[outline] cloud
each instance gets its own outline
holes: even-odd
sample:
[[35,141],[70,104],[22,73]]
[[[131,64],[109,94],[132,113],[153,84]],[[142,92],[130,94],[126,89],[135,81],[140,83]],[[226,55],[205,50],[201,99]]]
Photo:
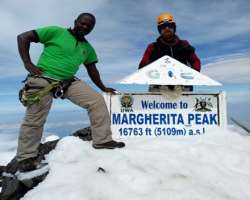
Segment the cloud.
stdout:
[[[26,108],[18,101],[17,97],[17,93],[13,94],[14,93],[2,93],[1,92],[0,97],[2,96],[3,98],[7,96],[5,95],[10,95],[9,98],[4,99],[1,103],[0,117],[2,117],[6,114],[13,114],[24,113]],[[74,104],[73,104],[69,101],[63,101],[60,99],[56,100],[54,100],[53,105],[53,109],[52,107],[51,112],[60,111],[65,111],[63,112],[70,111],[78,111],[82,109]],[[14,102],[13,100],[14,98]],[[14,105],[16,106],[13,106]]]
[[250,82],[250,78],[249,80],[250,74],[250,59],[249,55],[244,55],[238,56],[234,56],[223,58],[224,57],[217,59],[217,61],[208,64],[203,66],[202,69],[202,73],[203,73],[209,76],[214,79],[219,81],[223,83],[232,84],[249,84]]
[[192,1],[181,1],[175,5],[176,15],[176,20],[178,23],[177,27],[183,35],[187,36],[192,41],[196,44],[205,44],[211,42],[225,41],[226,40],[238,36],[242,34],[249,34],[250,30],[250,20],[249,22],[250,13],[246,10],[249,10],[250,6],[249,2],[244,0],[236,1],[219,1],[213,1],[205,2],[203,1],[198,3],[194,0]]
[[26,73],[26,72],[23,67],[11,65],[14,63],[8,63],[8,64],[0,66],[0,68],[1,80],[2,78],[15,77],[22,76],[24,77]]
[[[162,0],[150,1],[145,1],[141,0],[133,1],[97,0],[75,0],[73,4],[70,0],[63,0],[59,1],[53,0],[36,1],[28,0],[24,1],[8,0],[2,0],[0,4],[1,31],[0,44],[0,53],[5,56],[0,56],[0,68],[1,78],[19,76],[23,76],[26,72],[23,67],[17,52],[16,37],[19,33],[39,27],[50,25],[58,25],[68,27],[72,26],[75,18],[80,12],[92,12],[96,15],[97,23],[94,30],[87,38],[97,51],[101,66],[105,67],[102,73],[105,80],[113,79],[113,71],[118,73],[122,76],[135,70],[148,43],[154,41],[158,36],[155,20],[160,13],[168,11],[174,14],[177,24],[177,30],[181,37],[186,38],[194,45],[202,45],[206,55],[204,59],[210,55],[217,46],[216,42],[221,41],[225,41],[222,46],[227,50],[234,50],[238,51],[242,47],[236,42],[232,42],[231,38],[240,36],[247,38],[250,32],[250,12],[249,14],[250,5],[247,0],[231,1],[212,1],[206,2],[202,1],[198,2],[194,0],[186,1],[182,0],[178,1],[167,2]],[[31,57],[35,63],[42,49],[36,44],[31,46]],[[245,43],[249,43],[249,39],[245,39]],[[231,52],[222,52],[225,54],[231,54]]]
[[249,102],[250,94],[250,89],[247,91],[242,91],[238,90],[238,91],[229,92],[227,96],[228,98],[228,102],[236,104],[238,103],[242,104],[240,103],[246,103],[248,106]]

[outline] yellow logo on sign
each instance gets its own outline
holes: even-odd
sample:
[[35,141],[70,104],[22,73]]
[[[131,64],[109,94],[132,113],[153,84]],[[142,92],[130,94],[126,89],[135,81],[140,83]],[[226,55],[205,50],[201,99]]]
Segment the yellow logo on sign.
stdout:
[[120,100],[121,104],[121,108],[122,106],[121,111],[124,112],[129,112],[133,111],[132,108],[133,103],[133,99],[132,96],[128,95],[123,95]]

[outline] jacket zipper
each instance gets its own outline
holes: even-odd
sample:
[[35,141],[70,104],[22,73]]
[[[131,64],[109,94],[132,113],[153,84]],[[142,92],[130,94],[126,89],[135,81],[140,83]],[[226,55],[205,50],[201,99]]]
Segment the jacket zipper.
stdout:
[[173,51],[172,47],[170,47],[171,55],[172,58],[173,56]]

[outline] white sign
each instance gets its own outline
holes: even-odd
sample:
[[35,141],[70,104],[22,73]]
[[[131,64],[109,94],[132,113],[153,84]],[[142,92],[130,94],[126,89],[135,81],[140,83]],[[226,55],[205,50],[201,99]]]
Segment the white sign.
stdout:
[[223,126],[227,123],[226,118],[225,95],[224,93],[212,94],[198,94],[192,93],[182,94],[179,98],[172,100],[161,94],[153,93],[122,93],[124,94],[110,95],[106,95],[105,99],[110,112],[111,120],[111,128],[113,133],[113,137],[117,138],[124,137],[139,137],[180,136],[192,136],[206,134],[207,128],[214,127],[219,127]]
[[217,86],[222,84],[218,82],[189,67],[169,56],[164,56],[152,63],[140,69],[121,80],[119,83],[124,84],[145,84],[150,85],[148,84],[155,85],[153,84],[160,85],[198,85]]

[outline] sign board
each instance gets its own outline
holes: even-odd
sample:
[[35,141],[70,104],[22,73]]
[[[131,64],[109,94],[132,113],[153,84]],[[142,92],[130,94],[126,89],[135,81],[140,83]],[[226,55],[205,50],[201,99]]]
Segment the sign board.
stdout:
[[177,99],[170,99],[162,93],[123,93],[114,95],[108,94],[103,95],[110,113],[111,121],[111,127],[114,138],[135,137],[148,137],[181,136],[193,136],[206,134],[208,128],[225,126],[227,122],[226,112],[225,93],[182,93]]
[[159,59],[153,62],[131,74],[124,78],[118,83],[123,84],[135,84],[158,85],[198,85],[217,86],[222,84],[218,82],[205,75],[204,75],[197,71],[189,67],[169,56],[164,56]]

